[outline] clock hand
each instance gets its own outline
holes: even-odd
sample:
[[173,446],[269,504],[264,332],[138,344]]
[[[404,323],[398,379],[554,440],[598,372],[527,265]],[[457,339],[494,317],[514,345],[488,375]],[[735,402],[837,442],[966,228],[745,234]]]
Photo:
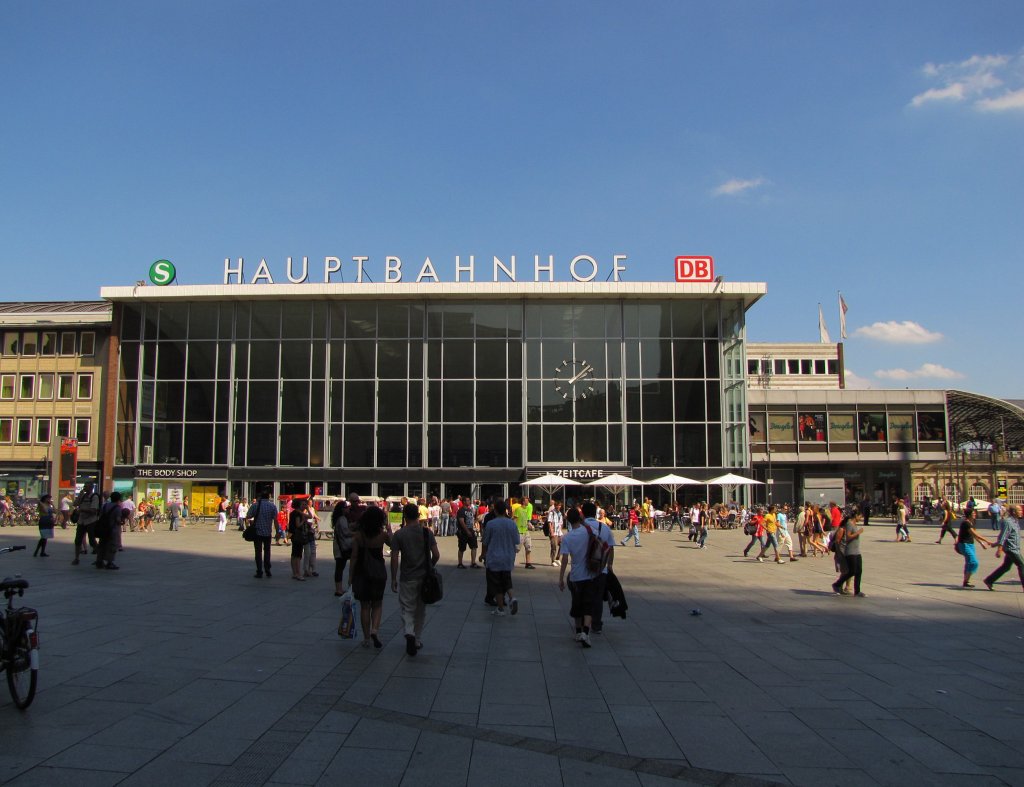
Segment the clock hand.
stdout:
[[569,384],[573,384],[575,383],[590,372],[593,371],[593,367],[589,365],[584,365],[580,372],[578,373],[568,381]]

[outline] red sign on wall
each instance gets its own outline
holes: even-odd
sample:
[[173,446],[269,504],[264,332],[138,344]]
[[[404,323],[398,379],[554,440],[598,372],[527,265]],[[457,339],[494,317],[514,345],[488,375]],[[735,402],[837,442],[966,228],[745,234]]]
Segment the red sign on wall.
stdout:
[[57,488],[75,490],[77,481],[78,440],[72,438],[62,438],[59,453],[58,482]]
[[715,279],[713,258],[709,256],[680,256],[675,258],[675,273],[677,282],[711,282]]

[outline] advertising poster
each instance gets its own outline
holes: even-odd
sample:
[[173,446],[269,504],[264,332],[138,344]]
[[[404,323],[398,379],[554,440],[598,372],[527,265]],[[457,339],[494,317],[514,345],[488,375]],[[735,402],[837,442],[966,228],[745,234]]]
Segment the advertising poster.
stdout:
[[888,419],[889,429],[889,437],[890,441],[905,443],[909,443],[914,441],[914,417],[912,413],[897,413],[895,414],[890,414]]
[[767,439],[765,413],[751,413],[748,420],[751,444],[764,444]]
[[773,414],[769,414],[768,419],[768,429],[771,443],[789,443],[796,442],[796,419],[794,415]]
[[158,507],[162,507],[163,503],[163,488],[161,484],[147,484],[146,500]]
[[172,502],[183,503],[184,497],[184,488],[181,484],[169,483],[166,490],[166,502],[168,503]]
[[799,421],[799,439],[803,442],[818,441],[823,442],[825,439],[825,417],[824,413],[800,413],[798,417]]
[[945,441],[945,418],[943,412],[920,412],[918,415],[918,440],[923,441]]
[[885,441],[886,437],[885,430],[886,426],[884,413],[860,413],[858,421],[859,427],[859,439],[863,442],[872,442]]
[[828,436],[830,441],[835,442],[854,442],[856,438],[855,423],[855,419],[853,413],[831,413],[829,416],[829,431]]

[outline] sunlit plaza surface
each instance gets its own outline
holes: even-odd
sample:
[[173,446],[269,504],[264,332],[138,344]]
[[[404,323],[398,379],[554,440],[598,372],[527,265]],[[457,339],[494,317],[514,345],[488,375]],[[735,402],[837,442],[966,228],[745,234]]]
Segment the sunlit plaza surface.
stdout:
[[273,549],[274,577],[255,580],[251,546],[236,533],[201,524],[178,532],[127,533],[118,572],[70,565],[72,530],[60,531],[47,559],[32,557],[35,529],[0,529],[0,546],[23,542],[29,550],[0,556],[0,576],[22,574],[32,582],[23,603],[39,609],[42,654],[38,696],[26,712],[0,696],[0,781],[18,785],[394,784],[423,785],[734,785],[768,783],[811,785],[1008,785],[1024,783],[1024,697],[1020,677],[1024,638],[1024,593],[1012,572],[990,593],[980,581],[997,563],[991,550],[981,552],[975,590],[962,589],[962,560],[932,527],[912,526],[913,543],[895,543],[891,524],[869,527],[864,548],[866,598],[833,596],[831,557],[780,565],[741,557],[748,538],[738,531],[712,531],[706,551],[697,550],[678,532],[642,536],[642,548],[617,548],[614,564],[630,603],[626,621],[606,616],[605,631],[588,651],[573,642],[567,593],[559,593],[545,538],[534,538],[536,571],[514,571],[519,615],[495,619],[483,603],[484,571],[455,570],[455,539],[440,539],[447,598],[429,610],[423,649],[414,659],[405,655],[396,595],[385,595],[381,652],[337,635],[340,604],[334,596],[331,542],[319,543],[319,579],[291,581],[286,547]]

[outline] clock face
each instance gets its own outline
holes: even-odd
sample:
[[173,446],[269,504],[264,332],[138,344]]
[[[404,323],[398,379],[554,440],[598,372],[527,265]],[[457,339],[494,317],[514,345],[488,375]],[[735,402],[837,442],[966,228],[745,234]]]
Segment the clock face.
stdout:
[[589,362],[582,360],[563,360],[555,369],[555,390],[564,401],[572,401],[583,400],[596,395],[597,391],[594,385],[594,367]]

